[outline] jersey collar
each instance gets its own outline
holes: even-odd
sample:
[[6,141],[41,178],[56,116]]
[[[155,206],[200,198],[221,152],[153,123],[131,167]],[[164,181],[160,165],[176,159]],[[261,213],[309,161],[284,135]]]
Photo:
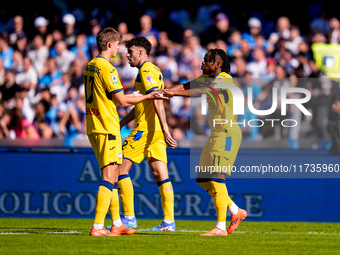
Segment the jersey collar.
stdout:
[[150,61],[144,61],[139,67],[138,69],[140,69],[144,64],[145,63]]
[[221,72],[217,74],[214,78],[214,79],[220,75],[221,73]]
[[101,56],[100,57],[99,55],[95,57],[100,58],[107,60],[105,57]]

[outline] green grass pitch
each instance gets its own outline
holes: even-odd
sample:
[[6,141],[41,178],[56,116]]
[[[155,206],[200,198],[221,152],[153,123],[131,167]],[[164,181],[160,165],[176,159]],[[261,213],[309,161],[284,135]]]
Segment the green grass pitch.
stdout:
[[[161,220],[138,220],[138,228],[136,234],[130,236],[108,237],[92,237],[88,235],[92,224],[92,220],[84,219],[16,219],[0,219],[0,254],[80,254],[160,254],[255,254],[340,254],[340,223],[332,223],[258,222],[250,222],[244,221],[235,232],[226,237],[201,237],[200,233],[211,230],[216,222],[208,221],[177,221],[177,232],[147,232],[142,229],[154,227],[159,224]],[[109,219],[105,223],[110,224]]]

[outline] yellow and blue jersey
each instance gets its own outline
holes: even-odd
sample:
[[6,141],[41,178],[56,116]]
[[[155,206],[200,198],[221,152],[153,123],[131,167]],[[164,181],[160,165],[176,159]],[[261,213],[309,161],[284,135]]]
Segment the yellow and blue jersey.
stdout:
[[124,90],[119,79],[117,70],[103,57],[97,56],[90,61],[87,65],[84,72],[84,77],[86,108],[86,118],[87,136],[93,133],[108,134],[120,134],[120,130],[119,117],[117,111],[117,102],[112,100],[112,94]]
[[[134,90],[139,92],[144,95],[147,94],[156,89],[163,89],[164,85],[163,76],[159,68],[150,62],[146,60],[140,67],[136,78],[134,86]],[[153,100],[146,100],[135,105],[135,125],[134,129],[142,131],[160,131],[162,130],[159,119],[154,107]]]
[[[211,129],[211,135],[220,135],[224,134],[229,137],[238,135],[242,133],[237,123],[237,115],[233,115],[233,96],[230,90],[224,88],[218,91],[218,97],[213,93],[214,99],[208,95],[207,98],[209,117],[209,121]],[[217,76],[213,78],[209,78],[209,74],[203,74],[196,79],[200,86],[204,87],[207,85],[219,84],[223,84],[234,85],[232,78],[230,75],[224,72],[220,72]],[[229,121],[225,124],[218,124],[214,126],[214,119],[221,119]],[[231,121],[234,123],[231,125]]]

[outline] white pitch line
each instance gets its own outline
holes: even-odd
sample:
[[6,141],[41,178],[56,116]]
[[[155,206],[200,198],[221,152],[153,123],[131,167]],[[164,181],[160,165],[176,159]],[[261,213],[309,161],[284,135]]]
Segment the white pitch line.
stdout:
[[67,234],[82,233],[87,231],[75,231],[71,230],[69,231],[63,231],[47,232],[32,233],[28,232],[0,232],[0,235],[12,235],[29,234]]
[[[340,235],[340,233],[334,233],[314,232],[316,231],[304,233],[294,232],[262,232],[254,231],[256,232],[248,231],[236,231],[232,233],[235,234],[280,234],[297,235],[306,234],[311,235],[309,234],[316,235]],[[85,233],[89,231],[80,231],[70,230],[68,231],[62,231],[42,232],[38,233],[22,232],[0,232],[0,235],[12,235],[33,234],[66,234]],[[208,232],[207,230],[187,230],[184,229],[176,231],[178,232],[197,233],[201,233]],[[148,231],[145,229],[138,229],[137,232],[146,231]]]

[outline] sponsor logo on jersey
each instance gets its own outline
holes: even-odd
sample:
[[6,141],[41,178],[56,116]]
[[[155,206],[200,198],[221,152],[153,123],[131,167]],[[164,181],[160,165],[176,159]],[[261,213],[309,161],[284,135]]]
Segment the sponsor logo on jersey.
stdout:
[[87,65],[85,71],[91,72],[95,73],[99,75],[101,70],[101,69],[95,66],[91,65]]
[[90,115],[99,116],[100,114],[99,109],[86,108],[86,115]]

